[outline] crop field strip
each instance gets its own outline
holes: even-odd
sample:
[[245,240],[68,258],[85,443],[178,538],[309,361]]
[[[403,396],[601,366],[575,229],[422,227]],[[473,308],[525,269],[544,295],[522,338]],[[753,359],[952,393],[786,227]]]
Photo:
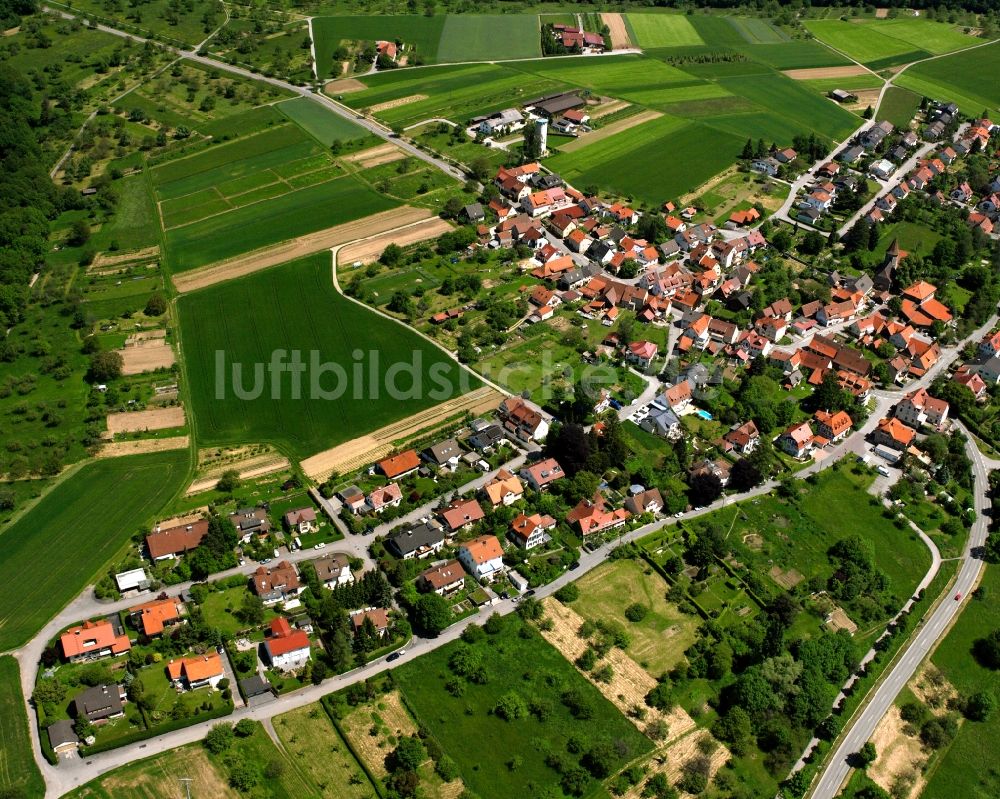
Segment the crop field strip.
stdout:
[[[51,490],[32,509],[0,535],[4,556],[0,563],[0,650],[18,646],[35,633],[85,586],[140,526],[150,521],[181,487],[189,469],[187,452],[168,453],[103,460],[88,464]],[[106,502],[109,490],[113,490],[114,502]]]
[[[182,297],[178,307],[185,338],[192,411],[201,444],[232,444],[250,440],[273,443],[299,459],[389,424],[458,394],[459,374],[467,374],[470,388],[480,385],[476,379],[419,336],[339,295],[333,287],[330,253],[322,253]],[[421,359],[420,380],[427,380],[427,370],[436,363],[452,389],[437,398],[424,391],[422,399],[395,400],[381,387],[378,397],[362,403],[352,399],[353,382],[340,399],[308,399],[309,385],[303,385],[302,398],[292,398],[290,385],[285,385],[281,399],[273,399],[270,391],[251,403],[240,400],[229,387],[223,400],[216,397],[215,351],[227,352],[227,363],[251,364],[268,362],[274,349],[300,350],[306,360],[314,349],[323,362],[337,362],[351,375],[353,350],[379,353],[380,366],[374,369],[380,378],[390,363]],[[329,376],[322,385],[329,392],[333,386]]]
[[705,42],[687,16],[679,14],[637,13],[628,13],[626,19],[633,33],[633,39],[641,47],[672,47],[704,44]]
[[44,783],[33,757],[29,728],[29,720],[25,710],[21,687],[18,662],[11,656],[1,656],[0,661],[0,717],[5,721],[0,727],[0,791],[10,790],[10,796],[38,796],[44,794]]

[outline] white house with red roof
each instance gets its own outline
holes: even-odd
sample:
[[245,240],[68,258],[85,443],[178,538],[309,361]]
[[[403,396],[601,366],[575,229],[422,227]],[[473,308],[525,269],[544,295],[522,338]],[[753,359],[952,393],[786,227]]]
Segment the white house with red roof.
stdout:
[[651,364],[658,354],[658,346],[653,342],[643,340],[629,343],[626,350],[625,356],[627,361],[636,365],[643,369],[648,369]]
[[273,668],[283,671],[292,671],[304,666],[310,658],[310,642],[306,633],[301,630],[293,630],[285,617],[277,617],[270,624],[270,637],[265,640],[263,646],[268,660]]
[[909,393],[898,403],[894,414],[896,418],[911,427],[918,428],[925,424],[938,427],[946,420],[949,410],[949,404],[945,401],[931,396],[925,388],[919,388]]

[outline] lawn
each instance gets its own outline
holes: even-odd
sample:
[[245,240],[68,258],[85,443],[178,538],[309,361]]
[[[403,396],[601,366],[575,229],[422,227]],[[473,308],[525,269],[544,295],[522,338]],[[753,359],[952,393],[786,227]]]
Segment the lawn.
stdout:
[[372,796],[372,785],[354,757],[336,731],[323,707],[318,702],[273,718],[273,725],[284,747],[306,779],[312,786],[312,794],[326,799],[367,799]]
[[86,465],[52,489],[40,502],[0,535],[4,556],[0,565],[0,650],[19,646],[32,636],[92,579],[133,534],[146,528],[180,489],[188,475],[188,452],[183,451],[100,460]]
[[897,128],[905,131],[910,128],[910,123],[917,112],[920,104],[921,96],[909,90],[893,85],[888,88],[884,95],[877,114],[878,119],[884,119],[889,121]]
[[32,754],[27,715],[20,687],[19,667],[17,662],[12,656],[1,656],[0,661],[0,715],[5,721],[0,727],[0,794],[25,797],[42,795],[46,788]]
[[689,191],[719,172],[735,160],[744,141],[737,136],[711,131],[702,124],[683,121],[675,117],[663,116],[592,144],[572,153],[558,155],[546,161],[546,165],[577,186],[584,187],[593,184],[606,191],[632,197],[639,201],[656,205]]
[[[239,632],[255,625],[248,625],[236,618],[233,612],[239,610],[244,600],[249,594],[249,589],[245,587],[234,587],[226,589],[208,592],[204,601],[200,607],[206,624],[213,628],[218,630],[225,636],[230,637]],[[263,625],[269,623],[278,614],[271,608],[265,608]]]
[[678,14],[640,13],[629,13],[626,18],[634,34],[633,39],[640,47],[647,48],[672,47],[701,45],[705,43],[687,16]]
[[405,45],[415,47],[415,54],[426,63],[435,63],[438,59],[438,48],[445,22],[445,16],[405,15],[376,15],[372,16],[354,16],[318,17],[313,20],[313,32],[318,70],[321,77],[340,74],[338,64],[334,64],[333,53],[342,41],[373,42],[377,40],[401,40]]
[[[340,296],[332,286],[330,253],[322,253],[182,297],[178,305],[185,342],[195,423],[201,444],[214,445],[260,442],[274,443],[299,459],[418,412],[479,385],[474,377],[445,357],[437,348],[401,327]],[[240,400],[226,378],[232,364],[242,364],[241,384],[250,391],[252,365],[269,363],[276,349],[298,350],[307,364],[313,351],[321,368],[332,362],[353,375],[353,352],[359,349],[377,384],[375,394],[337,374],[332,366],[323,371],[311,368],[304,377],[301,398],[294,398],[290,385],[275,385],[276,399],[269,390],[255,400]],[[389,365],[419,361],[416,373],[421,386],[410,395],[394,400],[386,389]],[[216,351],[224,353],[223,398],[217,398]],[[404,373],[397,381],[402,392],[410,392],[410,377]],[[316,398],[310,398],[314,379],[318,385]],[[468,388],[460,387],[461,376],[468,380]],[[339,385],[344,396],[332,397]],[[432,368],[431,386],[425,383]]]
[[[685,652],[694,641],[699,622],[695,616],[682,614],[673,603],[667,601],[665,595],[670,586],[643,561],[623,559],[603,564],[577,582],[582,595],[572,605],[572,609],[583,617],[594,621],[612,620],[627,628],[630,642],[626,652],[650,674],[656,678],[673,668],[683,657]],[[649,611],[638,624],[625,619],[624,610],[633,603],[643,604]]]
[[396,207],[399,203],[377,193],[352,175],[286,193],[278,197],[243,206],[166,232],[167,262],[174,271],[183,271],[205,265],[299,236]]
[[926,57],[932,53],[910,42],[890,35],[872,23],[842,21],[838,20],[807,20],[803,23],[809,31],[820,40],[860,62],[881,67],[907,63]]
[[993,109],[1000,107],[1000,82],[993,80],[984,80],[982,76],[1000,73],[1000,44],[994,44],[916,65],[899,76],[898,84],[934,99],[953,101],[960,105],[962,112],[972,115],[977,114],[984,108]]
[[[549,752],[576,760],[578,756],[566,755],[569,737],[584,739],[586,747],[601,742],[619,742],[624,753],[618,765],[650,750],[651,744],[595,687],[588,683],[562,655],[516,617],[506,617],[501,631],[471,646],[457,642],[438,649],[393,671],[395,680],[420,724],[428,729],[446,753],[454,759],[467,786],[484,799],[502,799],[552,792],[558,796],[559,775],[544,762]],[[454,696],[444,688],[452,678],[448,660],[458,651],[467,649],[483,664],[487,679],[484,685],[465,681],[462,696]],[[491,712],[501,697],[512,692],[527,701],[543,702],[551,711],[543,723],[530,714],[507,722]],[[560,699],[565,691],[572,691],[594,710],[590,720],[575,719]],[[507,765],[516,757],[516,769]]]
[[335,140],[347,141],[365,138],[370,135],[368,131],[316,101],[305,97],[299,97],[278,104],[278,108],[290,119],[327,147]]
[[[990,799],[1000,794],[1000,775],[996,767],[996,742],[1000,736],[1000,715],[995,713],[984,723],[965,721],[951,746],[932,763],[927,786],[922,795],[930,799],[945,799],[954,795],[970,799]],[[973,597],[931,659],[960,693],[964,695],[986,690],[996,695],[1000,685],[998,674],[979,665],[972,653],[975,641],[1000,627],[1000,604],[995,600],[1000,593],[1000,570],[995,566],[988,566],[981,585],[982,597]]]
[[489,15],[453,14],[446,17],[438,49],[438,62],[509,60],[542,56],[538,16],[521,14]]

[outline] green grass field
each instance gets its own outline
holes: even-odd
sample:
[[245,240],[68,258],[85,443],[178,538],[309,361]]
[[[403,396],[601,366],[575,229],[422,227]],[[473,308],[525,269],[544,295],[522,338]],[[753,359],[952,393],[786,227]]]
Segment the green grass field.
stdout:
[[908,43],[915,48],[929,51],[935,54],[948,53],[980,43],[981,41],[964,33],[951,24],[916,18],[900,18],[892,20],[878,20],[873,23],[876,30],[883,34]]
[[695,15],[689,18],[691,24],[703,42],[707,45],[714,47],[733,47],[745,44],[746,40],[732,18],[713,15]]
[[302,235],[396,207],[399,203],[377,193],[353,176],[347,176],[290,192],[167,231],[167,262],[173,271],[183,271],[199,267]]
[[789,37],[769,22],[761,18],[755,17],[733,17],[728,20],[737,30],[745,41],[751,44],[775,44],[788,41]]
[[[669,585],[643,561],[622,559],[604,564],[582,578],[578,583],[581,593],[580,598],[570,605],[575,612],[590,620],[613,620],[628,629],[630,643],[626,651],[629,656],[656,678],[673,668],[683,657],[683,653],[694,641],[699,622],[694,616],[682,614],[675,605],[665,600]],[[649,611],[643,620],[635,624],[624,617],[624,609],[635,602],[644,605]]]
[[933,99],[956,101],[962,112],[972,115],[977,114],[984,108],[994,110],[1000,107],[1000,82],[993,80],[984,80],[983,75],[996,75],[1000,69],[1000,44],[993,44],[966,52],[959,53],[917,65],[909,69],[898,78],[898,84]]
[[[813,90],[825,95],[834,89],[840,88],[853,91],[865,89],[881,88],[883,81],[877,76],[870,74],[866,74],[845,78],[834,78],[812,79],[799,82]],[[890,88],[889,93],[894,89]]]
[[[984,723],[965,721],[951,746],[932,761],[927,786],[922,795],[928,799],[947,799],[953,795],[970,799],[990,799],[1000,794],[1000,774],[996,769],[995,743],[1000,735],[1000,715],[995,713]],[[1000,592],[1000,570],[995,566],[988,566],[981,585],[984,597],[972,599],[931,658],[932,662],[961,694],[966,695],[985,690],[996,694],[1000,686],[997,674],[979,665],[972,653],[975,641],[1000,627],[1000,605],[995,601]]]
[[[508,799],[515,796],[558,795],[559,774],[545,764],[546,753],[553,752],[576,760],[580,756],[567,755],[566,743],[571,736],[581,736],[590,743],[620,741],[626,753],[620,765],[651,749],[651,744],[638,730],[533,629],[526,639],[517,634],[523,623],[516,617],[506,617],[502,632],[472,646],[481,653],[489,681],[483,685],[466,682],[462,697],[453,696],[445,688],[450,672],[447,663],[455,651],[468,645],[457,643],[444,646],[392,672],[418,722],[427,728],[448,755],[454,759],[467,786],[484,799]],[[552,709],[543,723],[531,715],[507,722],[491,712],[500,697],[514,691],[526,701],[543,699]],[[565,690],[573,690],[595,709],[592,720],[576,720],[559,699]],[[601,795],[597,783],[591,783],[587,795]],[[507,762],[516,755],[520,761],[516,770],[508,767]]]
[[446,16],[438,51],[438,61],[443,63],[469,61],[509,60],[542,56],[538,17],[531,15],[510,14],[500,15],[477,15],[461,14]]
[[907,130],[919,107],[921,96],[907,89],[893,85],[888,88],[878,109],[877,119],[884,119],[890,121],[897,129]]
[[740,50],[753,59],[779,70],[845,65],[850,63],[844,56],[818,42],[810,40],[795,40],[774,44],[764,43],[747,45]]
[[343,141],[362,139],[370,135],[367,130],[334,112],[317,102],[305,97],[300,97],[280,103],[277,108],[290,119],[302,127],[305,131],[328,147],[336,139]]
[[804,23],[808,30],[817,38],[856,60],[869,65],[888,66],[895,64],[901,64],[924,58],[931,54],[924,46],[890,35],[888,31],[871,22],[848,22],[839,20],[808,20]]
[[[184,333],[195,423],[201,443],[211,445],[259,441],[272,443],[301,458],[413,414],[460,393],[459,375],[468,376],[470,388],[479,383],[424,340],[342,297],[332,286],[330,253],[323,253],[182,297],[178,308]],[[246,402],[235,396],[230,380],[225,381],[225,397],[216,400],[216,351],[225,353],[226,372],[231,376],[231,363],[243,363],[243,385],[250,390],[254,364],[270,362],[274,349],[299,350],[305,363],[315,349],[321,362],[341,363],[350,378],[355,348],[364,352],[364,364],[376,350],[381,362],[372,370],[383,379],[391,363],[421,359],[422,397],[402,400],[390,398],[381,379],[377,397],[351,380],[343,396],[336,399],[310,399],[310,374],[304,375],[301,397],[294,399],[287,376],[276,400],[268,390],[261,398]],[[329,370],[319,376],[321,389],[332,393],[338,381]],[[447,382],[447,391],[427,375],[431,369]],[[410,383],[405,375],[397,380],[401,389],[408,390]]]
[[313,33],[315,41],[317,66],[320,76],[340,75],[338,63],[336,72],[332,71],[334,67],[332,55],[342,41],[368,41],[401,39],[405,45],[414,46],[416,54],[427,63],[436,63],[438,55],[438,47],[445,22],[445,16],[403,15],[380,15],[376,16],[354,16],[318,17],[313,20]]
[[12,656],[1,656],[0,661],[0,715],[5,721],[0,727],[0,793],[27,797],[43,795],[45,790],[44,782],[32,755],[27,716],[21,691],[18,662]]
[[[189,471],[187,451],[100,460],[87,465],[52,489],[40,502],[0,535],[4,556],[0,564],[0,650],[19,646],[35,633],[71,599],[76,596],[131,536],[147,525],[180,488]],[[107,501],[111,491],[115,500]]]
[[743,141],[732,135],[712,131],[700,124],[665,116],[642,124],[568,154],[560,154],[547,160],[547,165],[577,186],[594,185],[653,204],[659,204],[697,186],[729,165],[738,155]]
[[676,14],[630,13],[625,17],[634,34],[633,40],[641,47],[672,47],[698,45],[705,43],[687,16]]

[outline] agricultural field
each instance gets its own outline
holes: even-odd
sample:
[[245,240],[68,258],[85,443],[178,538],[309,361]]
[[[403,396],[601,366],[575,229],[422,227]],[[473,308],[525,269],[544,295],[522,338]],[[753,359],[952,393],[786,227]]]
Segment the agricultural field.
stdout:
[[885,93],[878,109],[878,119],[884,119],[889,121],[898,129],[907,130],[919,108],[921,96],[907,89],[893,85],[889,87]]
[[746,43],[746,39],[737,24],[735,18],[704,14],[699,14],[688,18],[697,34],[706,45],[717,48],[724,47],[737,47]]
[[446,16],[438,51],[437,61],[443,63],[469,61],[513,60],[521,58],[542,57],[539,24],[537,16],[516,14],[494,15],[477,15],[461,14]]
[[[188,474],[188,452],[182,451],[95,461],[86,465],[54,487],[35,506],[0,535],[4,555],[0,568],[0,649],[19,646],[39,629],[92,579],[134,533],[153,521],[155,515],[178,493]],[[105,502],[109,486],[115,486],[115,502]],[[61,553],[59,558],[50,557],[53,552]],[[96,507],[103,509],[95,518]]]
[[[330,254],[325,252],[182,297],[178,307],[186,344],[193,411],[200,444],[212,446],[254,441],[273,443],[298,459],[383,426],[479,386],[476,379],[422,339],[338,294],[332,284]],[[314,350],[321,362],[335,362],[349,372],[355,348],[364,349],[366,365],[377,351],[381,362],[370,364],[377,380],[385,380],[387,367],[394,361],[409,362],[415,357],[423,363],[416,369],[422,392],[404,403],[387,395],[383,381],[374,397],[365,392],[367,402],[357,402],[351,394],[364,388],[352,382],[340,398],[308,399],[310,378],[319,381],[321,389],[332,394],[340,381],[332,372],[305,374],[301,399],[292,397],[290,385],[275,388],[280,398],[272,398],[270,391],[254,401],[239,400],[227,379],[224,399],[216,397],[216,350],[225,351],[227,373],[231,364],[242,364],[244,390],[249,391],[251,365],[268,363],[276,349],[299,350],[305,362]],[[445,383],[425,384],[432,366]],[[406,376],[399,382],[402,391],[409,391],[410,379]],[[468,381],[467,389],[460,386],[463,374]]]
[[159,38],[170,42],[194,46],[200,43],[224,21],[222,4],[216,0],[189,0],[180,12],[174,0],[150,0],[140,6],[124,6],[109,0],[77,0],[71,6],[76,10],[95,17],[113,26],[119,23],[125,27],[155,34]]
[[848,22],[839,20],[808,20],[804,23],[807,28],[816,38],[856,60],[874,67],[883,67],[901,64],[927,57],[929,52],[904,40],[888,36],[880,31],[870,22]]
[[956,102],[963,113],[978,114],[984,108],[993,111],[1000,107],[1000,83],[993,80],[984,80],[982,76],[997,74],[1000,69],[1000,44],[992,44],[987,46],[937,59],[913,66],[897,79],[899,85],[933,99]]
[[[622,559],[603,564],[579,580],[580,597],[572,603],[572,609],[586,619],[613,621],[627,628],[631,640],[625,652],[652,676],[657,677],[673,668],[683,657],[683,653],[694,641],[698,622],[695,617],[683,614],[665,596],[670,586],[645,563],[639,560]],[[625,609],[635,603],[645,606],[648,612],[640,622],[629,622],[624,615]]]
[[[459,642],[439,648],[418,660],[393,670],[395,680],[418,723],[425,727],[457,765],[466,786],[484,799],[503,799],[557,788],[560,775],[546,764],[546,753],[553,752],[565,756],[568,738],[579,737],[591,744],[620,741],[619,765],[651,750],[651,743],[559,653],[517,617],[506,617],[501,623],[501,630],[471,645]],[[459,697],[446,690],[456,654],[466,662],[479,663],[485,671],[486,683],[462,680],[464,690]],[[526,706],[529,701],[546,705],[548,713],[543,723],[530,713],[508,721],[491,712],[502,696]],[[574,717],[562,699],[569,691],[577,705],[589,706],[592,717],[585,721]],[[484,758],[482,752],[493,752],[496,756]],[[508,765],[516,757],[516,768]]]
[[318,73],[320,77],[340,76],[341,65],[333,60],[333,54],[343,41],[372,42],[378,40],[401,40],[405,45],[415,47],[415,55],[425,63],[436,63],[446,17],[442,15],[431,16],[417,15],[386,15],[382,16],[360,16],[316,17],[313,21],[313,27]]
[[631,27],[633,40],[642,48],[655,48],[690,46],[706,44],[686,14],[630,13],[626,16],[627,24]]
[[0,661],[0,716],[5,720],[0,729],[0,794],[15,796],[41,796],[44,792],[44,783],[33,757],[27,716],[22,695],[18,662],[11,656],[1,656]]
[[779,70],[839,66],[846,65],[850,63],[844,56],[814,40],[794,40],[780,43],[766,43],[750,44],[739,49],[750,58]]
[[737,30],[746,42],[753,44],[775,44],[789,41],[789,37],[767,20],[757,17],[733,17],[728,20]]
[[[546,162],[549,167],[577,186],[584,187],[595,185],[617,194],[652,204],[659,204],[671,197],[675,197],[699,185],[734,161],[745,141],[734,135],[712,132],[703,125],[668,116],[663,116],[571,153],[557,155]],[[706,147],[706,141],[711,141],[711,147]],[[671,154],[669,159],[663,157],[665,153]]]
[[277,108],[293,122],[297,124],[315,139],[328,146],[335,140],[346,141],[359,140],[371,136],[368,131],[317,102],[305,97],[300,97],[279,103]]

